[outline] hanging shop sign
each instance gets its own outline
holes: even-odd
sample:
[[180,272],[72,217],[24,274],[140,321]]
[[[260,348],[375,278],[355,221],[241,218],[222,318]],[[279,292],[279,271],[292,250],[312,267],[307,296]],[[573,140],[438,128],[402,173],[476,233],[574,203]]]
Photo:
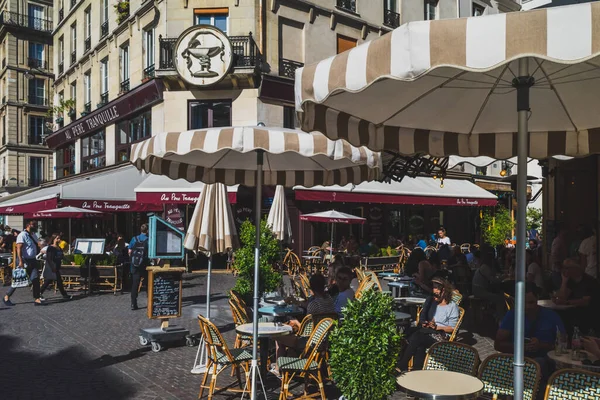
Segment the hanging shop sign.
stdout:
[[[200,196],[200,192],[171,192],[165,191],[163,192],[136,192],[136,200],[141,203],[160,204],[195,204]],[[228,192],[228,198],[231,204],[236,204],[237,196],[236,192]]]
[[188,29],[181,34],[175,47],[175,52],[174,59],[176,70],[183,80],[192,85],[205,87],[216,84],[224,78],[230,70],[233,62],[233,53],[231,44],[227,36],[221,31],[213,26],[205,25],[197,25]]

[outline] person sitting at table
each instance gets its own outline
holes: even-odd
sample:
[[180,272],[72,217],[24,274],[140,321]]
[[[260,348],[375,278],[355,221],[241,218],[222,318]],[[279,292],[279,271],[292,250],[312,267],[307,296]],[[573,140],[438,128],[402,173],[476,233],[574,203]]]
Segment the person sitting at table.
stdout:
[[426,260],[426,256],[424,250],[419,247],[415,247],[408,258],[404,266],[404,274],[407,276],[412,277],[419,272],[419,263]]
[[588,359],[596,359],[596,363],[600,361],[600,338],[590,337],[582,337],[582,343],[585,350],[588,354]]
[[410,328],[406,334],[408,344],[399,358],[398,367],[401,371],[407,371],[410,359],[414,357],[412,366],[413,370],[420,370],[423,366],[427,348],[437,342],[447,340],[449,336],[454,330],[458,322],[460,314],[457,304],[451,301],[453,289],[452,285],[446,280],[442,278],[435,278],[432,280],[433,288],[433,292],[432,296],[428,297],[420,314],[419,326],[415,328]]
[[484,245],[481,250],[481,266],[473,273],[472,288],[473,295],[478,298],[489,301],[494,306],[496,319],[500,321],[502,320],[506,311],[505,299],[504,294],[496,291],[496,288],[501,284],[501,280],[497,275],[495,268],[494,249],[487,245]]
[[342,313],[343,308],[347,305],[348,301],[355,299],[355,292],[350,286],[353,276],[353,274],[349,267],[341,266],[343,267],[337,269],[336,274],[336,282],[338,290],[338,294],[335,298],[334,304],[335,312],[341,317],[343,316]]
[[[547,353],[555,347],[556,335],[557,329],[562,334],[566,334],[564,325],[558,314],[551,309],[538,306],[538,290],[534,283],[527,283],[525,289],[526,294],[525,299],[525,355],[536,360],[541,366],[543,379],[547,379],[553,371],[554,367],[554,363],[547,357]],[[504,353],[514,353],[514,310],[510,310],[506,314],[503,319],[497,332],[494,344],[495,350]]]

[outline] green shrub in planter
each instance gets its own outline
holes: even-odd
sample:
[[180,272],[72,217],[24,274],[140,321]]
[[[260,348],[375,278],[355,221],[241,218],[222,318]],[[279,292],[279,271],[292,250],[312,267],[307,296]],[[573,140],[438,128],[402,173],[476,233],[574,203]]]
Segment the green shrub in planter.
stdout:
[[397,330],[392,305],[393,300],[390,296],[374,290],[369,290],[359,299],[349,302],[344,312],[344,320],[332,333],[330,337],[330,350],[331,354],[330,363],[334,382],[347,400],[384,400],[396,390],[396,381],[394,372],[401,345],[401,337]]
[[75,263],[75,264],[79,266],[84,265],[85,261],[85,256],[80,254],[75,254],[73,258],[73,260]]

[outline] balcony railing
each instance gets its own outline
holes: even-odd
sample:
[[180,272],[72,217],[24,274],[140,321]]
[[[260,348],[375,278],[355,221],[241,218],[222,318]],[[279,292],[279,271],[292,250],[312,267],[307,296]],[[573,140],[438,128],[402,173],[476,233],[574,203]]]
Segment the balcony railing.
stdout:
[[28,67],[36,69],[41,69],[46,70],[47,68],[47,61],[42,60],[37,58],[33,58],[29,57],[28,60]]
[[155,77],[155,68],[154,64],[150,66],[149,66],[143,70],[143,79],[150,79]]
[[356,0],[336,0],[336,3],[337,7],[351,12],[356,12]]
[[71,0],[70,3],[70,7],[71,9],[74,8],[77,3],[77,0]]
[[71,54],[71,65],[75,64],[75,63],[77,60],[77,55],[76,51],[73,51]]
[[279,75],[294,79],[296,69],[304,66],[304,64],[299,62],[288,59],[280,58],[279,63]]
[[47,106],[48,104],[48,99],[44,97],[38,96],[29,96],[28,99],[28,104],[35,105],[43,106]]
[[108,91],[101,94],[100,99],[100,101],[97,106],[99,108],[103,106],[108,103],[109,96],[109,92]]
[[101,33],[100,37],[103,38],[108,35],[109,27],[109,23],[110,22],[106,21],[101,25]]
[[64,10],[62,8],[59,11],[58,20],[59,24],[64,18]]
[[91,37],[89,37],[84,40],[84,52],[86,52],[90,50],[91,48]]
[[53,29],[53,25],[51,20],[41,18],[37,18],[32,16],[8,11],[3,11],[0,15],[0,23],[7,25],[17,26],[18,27],[27,28],[42,32],[51,33]]
[[62,62],[61,61],[58,65],[58,73],[61,74],[64,72],[64,63]]
[[84,109],[82,114],[85,113],[86,113],[86,114],[91,112],[91,101],[84,104]]
[[[230,36],[229,39],[231,43],[233,52],[233,66],[239,68],[250,68],[260,66],[262,58],[258,47],[255,42],[251,33],[247,36]],[[159,35],[159,48],[160,52],[159,59],[159,70],[175,70],[174,59],[174,51],[178,38],[164,38]]]
[[400,14],[391,10],[384,8],[384,25],[386,25],[393,28],[396,28],[400,26]]
[[120,89],[121,93],[128,92],[130,89],[130,80],[128,79],[120,83]]

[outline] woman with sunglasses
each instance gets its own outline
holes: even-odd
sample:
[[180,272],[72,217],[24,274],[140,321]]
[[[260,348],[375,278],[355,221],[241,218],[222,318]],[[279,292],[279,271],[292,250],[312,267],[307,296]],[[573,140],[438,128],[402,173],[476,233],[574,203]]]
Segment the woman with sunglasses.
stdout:
[[405,348],[399,360],[398,366],[401,371],[407,371],[410,359],[414,357],[413,362],[413,370],[418,370],[422,369],[427,349],[434,343],[447,340],[452,333],[458,322],[459,318],[459,309],[457,305],[451,301],[453,289],[452,285],[446,280],[439,277],[432,278],[433,292],[432,296],[428,297],[420,314],[420,318],[418,326],[407,331],[408,344]]

